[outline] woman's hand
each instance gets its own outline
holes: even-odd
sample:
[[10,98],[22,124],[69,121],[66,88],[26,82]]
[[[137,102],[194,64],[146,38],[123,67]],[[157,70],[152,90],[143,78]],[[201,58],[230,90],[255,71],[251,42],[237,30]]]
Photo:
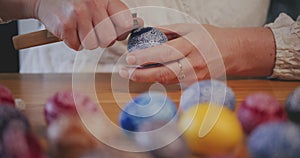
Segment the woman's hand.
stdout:
[[70,47],[78,51],[80,48],[93,49],[100,47],[107,47],[113,44],[117,40],[123,40],[127,37],[128,33],[134,27],[132,16],[126,5],[119,0],[36,0],[34,10],[34,17],[40,20],[45,25],[48,30],[61,39]]
[[144,65],[156,63],[160,63],[164,66],[145,68],[142,69],[125,67],[120,70],[120,76],[139,82],[158,82],[168,84],[182,82],[189,84],[199,80],[211,78],[218,78],[226,75],[243,76],[265,76],[271,74],[274,63],[275,46],[272,33],[269,29],[263,28],[220,28],[209,25],[189,24],[173,24],[175,25],[164,26],[160,28],[169,38],[169,41],[161,45],[154,47],[129,53],[126,58],[128,65]]
[[194,24],[173,24],[175,25],[164,26],[160,28],[168,37],[169,41],[161,45],[154,47],[129,53],[126,59],[128,64],[139,65],[145,65],[153,63],[160,63],[164,66],[140,69],[132,69],[124,67],[120,72],[120,76],[139,82],[158,82],[167,84],[180,82],[179,80],[186,82],[193,82],[202,79],[219,76],[225,74],[225,69],[223,64],[222,57],[210,35],[202,25]]

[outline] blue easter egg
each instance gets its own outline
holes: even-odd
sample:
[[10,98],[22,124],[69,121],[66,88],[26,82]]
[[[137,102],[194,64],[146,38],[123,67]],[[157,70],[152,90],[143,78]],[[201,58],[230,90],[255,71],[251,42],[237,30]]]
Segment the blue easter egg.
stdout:
[[188,87],[183,93],[180,100],[180,107],[182,111],[187,111],[190,107],[203,103],[213,103],[219,105],[223,105],[227,107],[232,110],[236,109],[235,108],[235,95],[231,88],[227,86],[224,82],[216,80],[204,80],[195,83]]
[[168,122],[172,120],[173,119],[177,119],[178,115],[177,112],[177,108],[175,104],[172,100],[162,93],[158,92],[152,92],[146,92],[134,98],[133,100],[126,104],[120,114],[119,119],[120,126],[124,129],[130,131],[138,131],[140,125],[147,121],[163,121]]
[[293,121],[297,123],[300,123],[300,87],[297,88],[287,97],[286,102],[286,109],[288,117],[291,121]]
[[133,30],[128,40],[127,50],[130,52],[137,50],[149,48],[154,46],[159,45],[168,41],[168,39],[166,35],[164,33],[157,29],[152,27],[142,27],[144,28],[140,28]]
[[249,137],[248,144],[248,151],[252,158],[299,158],[300,154],[300,127],[292,122],[272,122],[270,123],[263,124],[254,130]]

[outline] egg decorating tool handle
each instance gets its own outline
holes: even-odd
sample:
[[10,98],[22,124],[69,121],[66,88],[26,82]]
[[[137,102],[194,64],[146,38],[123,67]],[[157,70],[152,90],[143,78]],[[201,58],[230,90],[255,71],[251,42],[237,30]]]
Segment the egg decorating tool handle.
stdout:
[[[40,30],[42,31],[38,31],[20,35],[17,35],[13,37],[13,44],[15,49],[18,50],[33,47],[48,44],[62,41],[62,40],[55,36],[47,30]],[[134,23],[133,29],[137,29],[139,26],[138,22],[135,18],[137,18],[137,13],[132,13],[132,17],[134,18]]]
[[13,39],[14,48],[17,50],[28,48],[41,45],[48,44],[56,42],[62,41],[62,40],[58,38],[51,33],[47,30],[40,30],[42,31],[38,31],[25,34],[14,36]]

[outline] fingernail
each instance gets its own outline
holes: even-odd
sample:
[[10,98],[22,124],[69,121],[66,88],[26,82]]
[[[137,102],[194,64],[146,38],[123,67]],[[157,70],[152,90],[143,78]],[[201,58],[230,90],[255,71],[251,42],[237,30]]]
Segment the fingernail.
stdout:
[[129,74],[128,71],[122,69],[119,71],[119,75],[124,78],[128,78],[127,79],[129,78]]
[[128,64],[136,64],[136,57],[132,55],[127,55],[126,60]]

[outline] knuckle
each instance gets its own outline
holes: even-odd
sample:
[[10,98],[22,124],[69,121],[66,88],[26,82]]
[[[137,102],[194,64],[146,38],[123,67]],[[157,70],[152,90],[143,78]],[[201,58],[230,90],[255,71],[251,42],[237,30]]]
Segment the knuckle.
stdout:
[[116,38],[116,33],[112,31],[106,34],[99,34],[98,36],[99,42],[99,46],[103,48],[105,48],[109,46],[114,43],[117,37]]
[[79,48],[79,46],[77,42],[72,40],[66,40],[64,41],[67,46],[75,50],[78,50]]
[[141,82],[142,81],[142,77],[141,76],[134,73],[130,76],[130,78],[132,81]]
[[159,73],[157,81],[161,83],[168,83],[171,78],[169,78],[173,75],[169,73],[171,72],[167,71],[160,71],[160,73]]
[[64,33],[67,34],[72,31],[73,28],[74,30],[74,27],[71,20],[66,20],[62,22],[60,27],[61,27]]
[[115,38],[111,37],[109,38],[101,39],[99,43],[99,46],[103,48],[109,47],[110,46],[115,42]]
[[87,49],[89,50],[93,50],[97,48],[98,46],[98,44],[94,42],[90,42],[92,43],[82,43],[82,46]]
[[89,8],[92,7],[96,6],[98,4],[94,1],[96,0],[85,0],[85,3]]
[[75,17],[79,17],[85,12],[85,8],[87,7],[83,6],[83,4],[79,4],[79,5],[73,8],[72,13]]
[[207,64],[203,63],[197,63],[193,65],[194,72],[195,70],[196,72],[201,70],[206,67],[204,66]]
[[192,56],[194,57],[188,57],[187,60],[184,61],[186,62],[185,67],[186,69],[190,69],[197,72],[200,71],[206,67],[207,67],[207,64],[205,60],[201,57],[197,56]]
[[131,18],[129,19],[124,20],[122,23],[121,22],[119,27],[123,30],[128,30],[128,31],[132,29],[133,25],[133,21]]

